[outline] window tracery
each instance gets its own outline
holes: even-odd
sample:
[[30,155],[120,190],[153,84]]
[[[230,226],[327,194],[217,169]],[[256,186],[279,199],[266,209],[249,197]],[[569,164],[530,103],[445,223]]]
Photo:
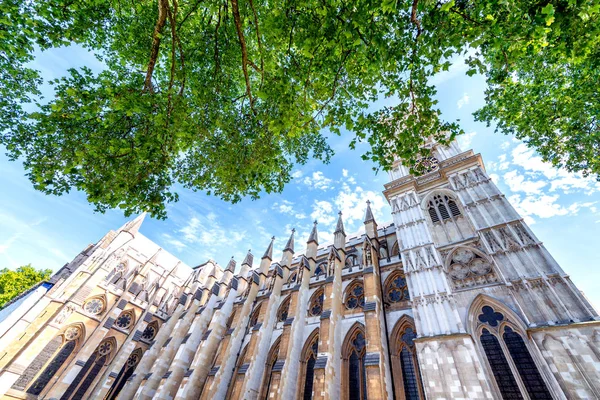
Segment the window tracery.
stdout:
[[453,286],[458,289],[494,283],[499,281],[492,265],[492,262],[471,248],[464,247],[460,247],[450,255],[448,270],[448,275],[450,276]]
[[103,299],[98,297],[96,297],[86,301],[83,306],[84,311],[92,315],[99,315],[103,312],[105,307],[105,303]]
[[277,319],[278,322],[284,322],[287,320],[289,311],[290,302],[290,298],[288,297],[283,301],[278,310]]
[[453,219],[461,215],[461,212],[455,200],[449,196],[444,194],[439,194],[432,197],[432,198],[428,203],[428,212],[432,222],[434,223],[439,223],[449,219]]
[[94,381],[101,371],[111,360],[113,354],[116,349],[116,341],[113,336],[103,340],[89,358],[62,396],[61,400],[77,400],[85,398],[85,394],[93,385]]
[[392,373],[401,398],[408,400],[420,400],[425,398],[419,369],[414,340],[417,336],[412,319],[403,316],[394,329],[391,343],[392,357]]
[[318,277],[325,274],[327,262],[318,264],[316,268],[313,276]]
[[485,355],[501,395],[505,399],[522,399],[526,397],[521,388],[524,387],[529,398],[542,400],[553,399],[541,375],[524,339],[517,328],[504,313],[498,311],[489,305],[483,305],[477,315],[479,339]]
[[131,353],[131,354],[117,376],[106,398],[108,400],[115,400],[126,383],[128,379],[132,376],[142,356],[142,348],[138,348]]
[[359,307],[363,307],[365,302],[364,297],[364,291],[363,284],[361,281],[350,284],[346,291],[346,295],[345,302],[346,308],[351,309],[355,309]]
[[309,316],[319,316],[322,314],[323,310],[324,297],[324,293],[323,289],[319,289],[311,298],[311,299],[308,312],[309,312]]
[[134,313],[130,310],[127,310],[122,312],[116,320],[115,323],[116,326],[121,329],[129,329],[135,322],[135,317]]
[[407,282],[403,274],[399,273],[395,273],[389,277],[386,281],[385,290],[385,294],[386,300],[390,303],[398,303],[404,301],[410,300],[410,297]]
[[366,342],[364,328],[361,324],[356,324],[347,334],[342,354],[344,377],[343,387],[347,388],[347,396],[343,397],[353,400],[367,400],[365,359],[366,357]]
[[257,325],[259,316],[260,314],[262,304],[259,304],[255,309],[251,316],[249,324],[249,327],[252,328],[256,325]]
[[146,327],[142,334],[141,338],[146,341],[152,341],[155,337],[158,331],[158,325],[157,321],[151,321]]
[[304,383],[302,387],[302,395],[299,397],[305,400],[311,400],[312,398],[314,379],[314,369],[318,354],[318,343],[319,337],[317,329],[308,339],[304,349],[303,363]]
[[64,331],[49,342],[30,364],[19,378],[13,385],[13,389],[24,390],[27,388],[26,392],[33,395],[37,395],[41,394],[53,376],[57,373],[79,344],[79,340],[83,334],[81,328],[77,326],[69,326]]
[[287,284],[291,284],[290,285],[296,282],[297,278],[297,274],[296,272],[292,272],[289,277],[287,283]]

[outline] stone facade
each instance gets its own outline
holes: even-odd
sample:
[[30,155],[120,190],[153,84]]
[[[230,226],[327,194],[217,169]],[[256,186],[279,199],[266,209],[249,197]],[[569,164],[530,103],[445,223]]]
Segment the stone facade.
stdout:
[[431,155],[420,162],[425,174],[416,177],[397,159],[384,192],[391,206],[394,223],[378,226],[367,203],[363,234],[346,235],[340,213],[332,244],[319,247],[316,222],[304,251],[296,254],[293,231],[278,262],[273,259],[273,240],[258,263],[250,252],[238,268],[233,258],[224,269],[211,260],[192,269],[139,233],[143,215],[87,248],[46,282],[44,291],[34,290],[12,308],[0,331],[0,395],[7,399],[285,399],[600,399],[600,321],[597,313],[486,174],[481,157],[471,151],[461,152],[454,143],[448,147],[431,144]]

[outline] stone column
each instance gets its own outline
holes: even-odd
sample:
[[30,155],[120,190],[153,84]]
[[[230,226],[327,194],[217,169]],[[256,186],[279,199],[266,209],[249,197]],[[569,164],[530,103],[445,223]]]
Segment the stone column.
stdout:
[[119,395],[117,400],[132,400],[141,384],[146,375],[141,371],[152,371],[152,368],[160,353],[165,343],[169,338],[182,313],[184,312],[187,299],[187,295],[183,294],[181,297],[177,306],[170,318],[161,327],[157,335],[151,348],[145,353],[136,369],[139,373],[135,375],[131,381],[127,383]]
[[249,361],[249,365],[243,387],[241,392],[244,399],[254,400],[258,397],[262,382],[267,359],[271,345],[272,334],[277,320],[277,309],[280,303],[281,291],[283,284],[287,278],[294,251],[294,234],[295,230],[292,230],[292,234],[285,247],[280,265],[275,265],[273,276],[274,283],[267,302],[266,307],[261,308],[261,313],[264,312],[263,323],[256,335],[253,334],[253,339],[257,338],[255,351],[246,353],[246,357]]
[[307,244],[306,257],[303,256],[300,262],[298,275],[301,280],[297,294],[297,303],[290,331],[289,341],[285,353],[287,357],[281,373],[281,380],[282,384],[276,398],[282,400],[295,399],[298,378],[301,353],[304,343],[303,335],[306,322],[306,317],[309,298],[309,287],[311,274],[315,271],[318,242],[316,220]]

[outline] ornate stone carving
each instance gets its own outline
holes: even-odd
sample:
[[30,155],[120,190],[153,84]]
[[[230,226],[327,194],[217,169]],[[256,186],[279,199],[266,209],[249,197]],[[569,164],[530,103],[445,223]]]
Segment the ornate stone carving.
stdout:
[[498,279],[493,267],[491,261],[483,257],[479,254],[471,249],[466,247],[459,247],[451,256],[448,268],[448,273],[455,288],[459,289],[498,282]]

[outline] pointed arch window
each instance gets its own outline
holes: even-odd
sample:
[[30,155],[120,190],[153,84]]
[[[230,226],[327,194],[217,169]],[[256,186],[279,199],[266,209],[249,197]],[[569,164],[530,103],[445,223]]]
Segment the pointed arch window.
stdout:
[[432,198],[428,203],[428,212],[431,219],[433,223],[437,223],[449,219],[453,219],[461,215],[461,212],[455,200],[449,196],[444,194],[439,194],[432,197]]
[[146,327],[142,334],[142,339],[148,342],[152,341],[155,337],[158,331],[158,322],[156,321],[151,321]]
[[280,337],[273,346],[268,355],[265,367],[265,379],[263,387],[263,394],[260,398],[267,400],[269,399],[270,394],[272,387],[273,370],[278,359],[280,344]]
[[26,392],[33,395],[40,395],[49,382],[56,374],[70,357],[81,342],[83,334],[82,329],[77,326],[69,326],[64,331],[49,342],[36,357],[12,387],[14,389],[23,391],[27,387]]
[[292,272],[289,277],[287,283],[288,284],[292,284],[296,282],[297,278],[297,274],[296,272]]
[[358,281],[350,284],[346,291],[345,302],[346,308],[351,309],[362,308],[365,302],[364,295],[364,290],[362,281]]
[[410,297],[407,282],[404,275],[398,272],[391,275],[386,281],[384,290],[386,301],[390,303],[398,303],[404,301],[410,300]]
[[287,320],[289,311],[290,303],[290,297],[288,296],[281,304],[278,310],[277,319],[278,322],[284,322]]
[[91,315],[96,316],[102,314],[106,306],[105,299],[101,296],[97,296],[99,297],[94,297],[89,299],[85,301],[83,307],[84,311]]
[[363,325],[357,324],[351,329],[347,335],[343,348],[342,358],[343,362],[343,385],[347,390],[349,400],[367,400],[365,359],[366,355],[366,340]]
[[110,362],[116,348],[116,341],[112,336],[102,341],[95,350],[64,393],[60,400],[80,400],[85,399],[86,392],[92,387],[95,380],[105,366]]
[[320,263],[316,268],[314,274],[315,277],[318,277],[325,274],[326,268],[327,263],[325,261],[324,263]]
[[305,347],[302,361],[304,378],[299,381],[302,382],[302,392],[300,398],[306,400],[311,400],[312,398],[314,381],[314,371],[316,362],[318,355],[318,342],[319,338],[318,333],[317,329],[309,338]]
[[257,306],[256,307],[251,316],[249,324],[250,329],[257,325],[260,314],[262,303]]
[[134,310],[124,310],[117,318],[115,322],[115,324],[118,328],[127,330],[131,328],[135,323],[135,315],[133,311]]
[[137,349],[133,351],[121,369],[112,386],[105,400],[115,400],[124,386],[127,381],[133,374],[138,364],[141,359],[143,353],[141,348],[137,348]]
[[321,315],[323,311],[324,297],[324,293],[323,289],[321,289],[316,292],[315,292],[311,298],[311,300],[309,306],[309,311],[308,309],[309,316],[319,316]]
[[395,387],[399,394],[399,398],[407,400],[421,400],[425,398],[418,363],[414,341],[417,335],[414,328],[414,324],[411,319],[405,316],[397,324],[392,334],[391,348],[392,354],[392,371]]
[[527,392],[528,398],[543,400],[550,400],[552,397],[543,378],[542,377],[525,341],[517,328],[504,313],[496,311],[491,305],[485,305],[480,309],[480,313],[477,317],[479,337],[480,342],[500,393],[503,399],[522,399],[527,397],[523,391]]

